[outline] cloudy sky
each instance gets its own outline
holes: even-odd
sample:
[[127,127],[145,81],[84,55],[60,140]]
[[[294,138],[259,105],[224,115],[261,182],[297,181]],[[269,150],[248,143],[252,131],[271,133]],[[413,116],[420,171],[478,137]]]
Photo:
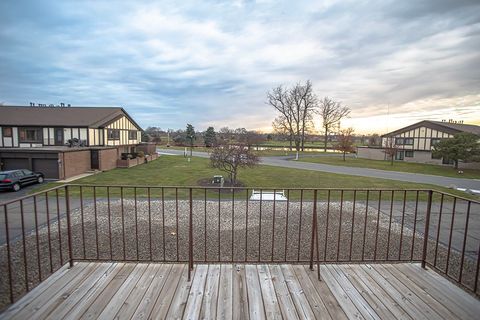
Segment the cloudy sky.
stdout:
[[351,1],[269,1],[225,1],[217,0],[187,1],[105,1],[1,0],[0,5],[0,103],[19,105],[66,102],[76,106],[122,106],[144,127],[153,125],[165,128],[183,128],[188,121],[200,130],[212,125],[268,130],[276,113],[265,104],[265,94],[271,88],[281,84],[288,85],[310,79],[318,95],[333,97],[351,108],[351,118],[343,122],[343,126],[354,126],[357,132],[383,132],[424,119],[441,120],[450,118],[480,125],[480,4],[479,0]]

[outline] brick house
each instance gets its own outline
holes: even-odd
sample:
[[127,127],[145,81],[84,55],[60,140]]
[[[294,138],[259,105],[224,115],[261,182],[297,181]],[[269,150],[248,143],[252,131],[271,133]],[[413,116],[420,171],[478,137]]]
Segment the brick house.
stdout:
[[0,160],[1,170],[6,170],[24,168],[44,173],[47,179],[65,179],[92,170],[107,170],[116,168],[123,155],[132,153],[137,149],[141,139],[141,128],[129,115],[123,108],[93,107],[72,107],[0,106]]
[[[394,145],[397,150],[395,157],[396,161],[412,162],[443,165],[454,165],[451,160],[443,158],[437,158],[433,155],[432,150],[434,145],[443,139],[452,138],[456,133],[466,132],[475,134],[480,136],[480,126],[455,122],[437,121],[424,120],[406,127],[393,131],[381,136],[382,140],[382,147],[357,147],[357,157],[378,160],[387,160],[387,156],[384,147]],[[465,163],[459,162],[459,168],[471,168],[480,169],[480,163]]]

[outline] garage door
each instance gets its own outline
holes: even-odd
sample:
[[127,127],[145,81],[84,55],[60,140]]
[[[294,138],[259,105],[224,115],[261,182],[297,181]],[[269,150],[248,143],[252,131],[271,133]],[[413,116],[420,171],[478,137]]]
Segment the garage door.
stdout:
[[4,158],[2,159],[3,165],[2,169],[5,170],[25,169],[31,169],[29,165],[29,160],[26,158]]
[[38,172],[40,172],[44,174],[45,178],[52,179],[57,179],[59,178],[58,169],[58,163],[57,159],[33,159],[33,171]]

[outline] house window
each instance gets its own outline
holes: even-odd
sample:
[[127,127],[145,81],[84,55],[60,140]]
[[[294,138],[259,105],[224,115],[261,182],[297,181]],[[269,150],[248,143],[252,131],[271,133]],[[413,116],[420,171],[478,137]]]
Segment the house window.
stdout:
[[129,140],[137,140],[137,131],[135,130],[130,130],[129,133]]
[[120,140],[120,130],[116,129],[108,129],[107,132],[107,139],[110,140]]
[[413,145],[414,141],[414,139],[412,138],[396,138],[395,140],[395,144],[398,145]]
[[3,133],[3,137],[12,137],[12,128],[10,127],[3,127],[2,131]]
[[395,156],[395,160],[404,160],[404,151],[397,151]]
[[404,154],[406,158],[407,157],[412,158],[414,157],[414,151],[408,150],[406,150]]
[[434,146],[440,142],[442,140],[439,138],[432,138],[431,141],[431,146]]
[[41,143],[42,141],[42,129],[40,128],[19,128],[19,141],[22,142],[34,142]]

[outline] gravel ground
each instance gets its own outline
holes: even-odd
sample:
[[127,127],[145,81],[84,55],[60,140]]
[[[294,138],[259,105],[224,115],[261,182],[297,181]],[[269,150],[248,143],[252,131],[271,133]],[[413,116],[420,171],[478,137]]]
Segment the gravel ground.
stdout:
[[[232,208],[232,201],[194,201],[192,205],[193,211],[193,252],[195,261],[280,262],[307,262],[310,256],[313,210],[313,202],[289,202],[288,215],[286,202],[276,202],[273,216],[273,202],[251,202],[235,201]],[[92,205],[84,205],[83,216],[78,208],[71,212],[73,259],[184,261],[188,260],[188,233],[189,201],[150,201],[150,211],[148,202],[140,200],[136,203],[131,200],[115,200],[110,202],[97,201],[96,208]],[[318,230],[320,260],[347,261],[362,260],[380,259],[403,260],[421,260],[423,241],[423,236],[417,232],[412,246],[413,231],[400,225],[382,213],[377,219],[377,209],[357,203],[352,230],[352,202],[343,202],[340,230],[340,205],[336,201],[330,204],[328,220],[328,234],[326,234],[326,204],[318,202]],[[36,234],[31,234],[24,239],[28,254],[23,256],[23,239],[11,242],[11,253],[14,294],[17,298],[25,292],[27,279],[30,289],[39,283],[40,275],[44,279],[68,260],[68,242],[66,217],[60,220],[60,242],[58,221],[39,230],[38,245]],[[0,309],[9,304],[9,291],[6,247],[0,248],[0,273]],[[462,283],[472,287],[475,275],[475,266],[473,260],[465,259]],[[449,261],[449,274],[455,277],[459,274],[460,255],[452,251]],[[438,248],[438,266],[443,270],[446,265],[447,249],[441,244]],[[427,260],[433,261],[435,246],[430,240]],[[405,220],[413,221],[413,215],[406,215]],[[400,238],[403,239],[400,253]],[[27,269],[23,266],[26,257]],[[424,219],[419,215],[416,220]]]

